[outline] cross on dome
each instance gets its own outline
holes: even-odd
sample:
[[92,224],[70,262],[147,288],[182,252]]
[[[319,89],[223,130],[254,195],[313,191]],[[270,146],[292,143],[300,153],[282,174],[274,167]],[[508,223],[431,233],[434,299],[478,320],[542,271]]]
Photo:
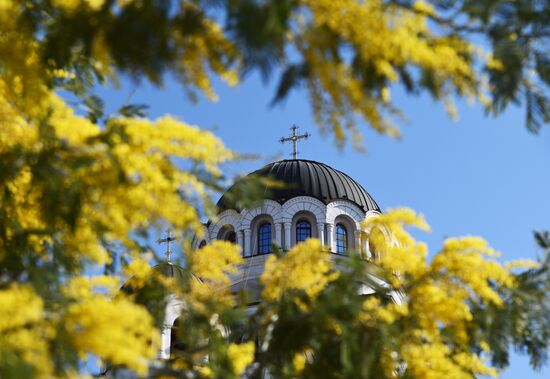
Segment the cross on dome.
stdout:
[[170,263],[171,255],[171,242],[177,240],[175,239],[177,238],[172,236],[172,233],[169,229],[165,232],[167,232],[167,237],[165,238],[159,238],[157,241],[158,244],[167,243],[167,252],[166,250],[167,258],[167,262]]
[[298,152],[297,149],[297,144],[298,140],[302,139],[306,139],[310,137],[312,135],[307,132],[302,135],[298,135],[297,136],[296,131],[299,127],[295,125],[293,125],[291,129],[293,134],[289,137],[283,137],[278,141],[284,144],[286,142],[292,142],[293,144],[293,159],[297,159]]

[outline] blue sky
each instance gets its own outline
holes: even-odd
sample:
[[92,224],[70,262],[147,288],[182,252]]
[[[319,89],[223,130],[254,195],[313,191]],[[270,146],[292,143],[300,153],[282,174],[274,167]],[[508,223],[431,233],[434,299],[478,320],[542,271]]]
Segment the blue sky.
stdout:
[[[428,243],[432,252],[437,250],[446,236],[478,235],[487,239],[494,248],[503,252],[503,260],[525,257],[535,258],[538,252],[531,232],[535,229],[550,229],[550,128],[537,135],[530,134],[524,126],[524,113],[522,109],[511,109],[498,118],[485,118],[481,107],[458,102],[460,119],[456,122],[451,121],[440,105],[425,97],[415,98],[393,93],[395,104],[409,116],[409,122],[402,126],[402,138],[399,142],[377,134],[364,125],[360,125],[368,153],[357,153],[350,145],[339,151],[330,135],[321,135],[314,124],[305,92],[295,90],[282,106],[269,107],[274,91],[273,83],[265,85],[253,74],[233,90],[221,84],[216,85],[220,100],[214,104],[202,98],[196,105],[188,101],[178,83],[167,82],[164,89],[156,89],[146,85],[137,87],[132,101],[148,104],[150,116],[154,118],[169,113],[187,122],[212,130],[231,148],[238,152],[257,155],[257,160],[228,165],[225,172],[231,177],[249,172],[271,161],[290,157],[291,146],[278,143],[280,137],[288,135],[293,123],[312,134],[311,138],[299,145],[300,158],[321,161],[348,174],[364,186],[383,209],[400,206],[408,206],[425,215],[432,228],[432,233],[417,235]],[[511,367],[501,378],[549,378],[550,367],[537,374],[529,368],[527,360],[514,355]],[[127,84],[118,90],[107,90],[104,95],[112,109],[120,106],[135,86]]]

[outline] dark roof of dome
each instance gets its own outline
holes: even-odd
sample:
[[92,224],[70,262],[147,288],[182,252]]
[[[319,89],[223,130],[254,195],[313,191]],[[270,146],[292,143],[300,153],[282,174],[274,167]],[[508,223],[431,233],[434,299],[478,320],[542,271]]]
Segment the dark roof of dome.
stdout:
[[166,277],[172,277],[176,278],[176,281],[185,278],[186,274],[185,269],[177,265],[170,262],[162,262],[152,267],[154,269],[162,274]]
[[356,181],[346,174],[320,162],[298,159],[284,160],[271,163],[237,181],[219,200],[217,206],[220,211],[228,209],[239,209],[235,205],[230,194],[237,191],[240,183],[250,177],[270,178],[285,185],[281,188],[265,183],[264,198],[274,200],[281,204],[293,198],[300,196],[308,196],[313,197],[327,204],[335,200],[343,199],[353,202],[365,211],[372,210],[380,211],[379,207],[367,191]]

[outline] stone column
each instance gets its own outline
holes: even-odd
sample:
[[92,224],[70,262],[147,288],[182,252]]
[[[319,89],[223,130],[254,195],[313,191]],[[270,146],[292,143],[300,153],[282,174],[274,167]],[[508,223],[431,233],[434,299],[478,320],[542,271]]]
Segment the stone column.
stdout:
[[236,231],[237,243],[240,247],[241,249],[241,253],[244,257],[245,251],[243,236],[243,231],[241,230]]
[[363,253],[362,252],[361,241],[361,232],[360,230],[356,230],[354,233],[355,239],[355,251],[359,254]]
[[249,229],[245,229],[244,232],[244,256],[247,257],[252,255],[251,236],[251,230]]
[[279,223],[275,223],[275,242],[278,246],[282,248],[283,245],[282,240],[282,225]]
[[162,330],[161,337],[161,348],[159,352],[158,357],[161,359],[166,359],[170,358],[171,333],[171,329],[170,327],[165,325]]
[[328,223],[327,226],[327,245],[330,251],[332,252],[336,252],[334,237],[334,225],[330,223]]
[[325,246],[325,230],[324,223],[317,223],[318,231],[318,237],[321,243],[321,246]]
[[290,250],[291,246],[291,224],[290,222],[286,222],[284,223],[285,241],[284,250]]

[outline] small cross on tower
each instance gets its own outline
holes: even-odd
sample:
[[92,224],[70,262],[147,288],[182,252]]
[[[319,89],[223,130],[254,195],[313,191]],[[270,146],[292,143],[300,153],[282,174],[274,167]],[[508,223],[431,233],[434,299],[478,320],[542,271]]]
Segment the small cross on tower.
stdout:
[[176,240],[176,237],[173,237],[171,232],[168,228],[167,233],[167,237],[165,238],[159,238],[157,241],[158,244],[167,243],[167,252],[166,250],[167,258],[167,262],[170,263],[171,255],[171,242]]
[[294,125],[290,128],[292,131],[292,135],[289,137],[283,137],[279,140],[282,144],[283,143],[291,141],[293,144],[293,159],[297,159],[298,152],[297,149],[297,141],[301,139],[306,139],[310,137],[311,136],[310,134],[306,132],[306,133],[302,135],[297,135],[296,132],[297,128],[298,130],[298,126]]

